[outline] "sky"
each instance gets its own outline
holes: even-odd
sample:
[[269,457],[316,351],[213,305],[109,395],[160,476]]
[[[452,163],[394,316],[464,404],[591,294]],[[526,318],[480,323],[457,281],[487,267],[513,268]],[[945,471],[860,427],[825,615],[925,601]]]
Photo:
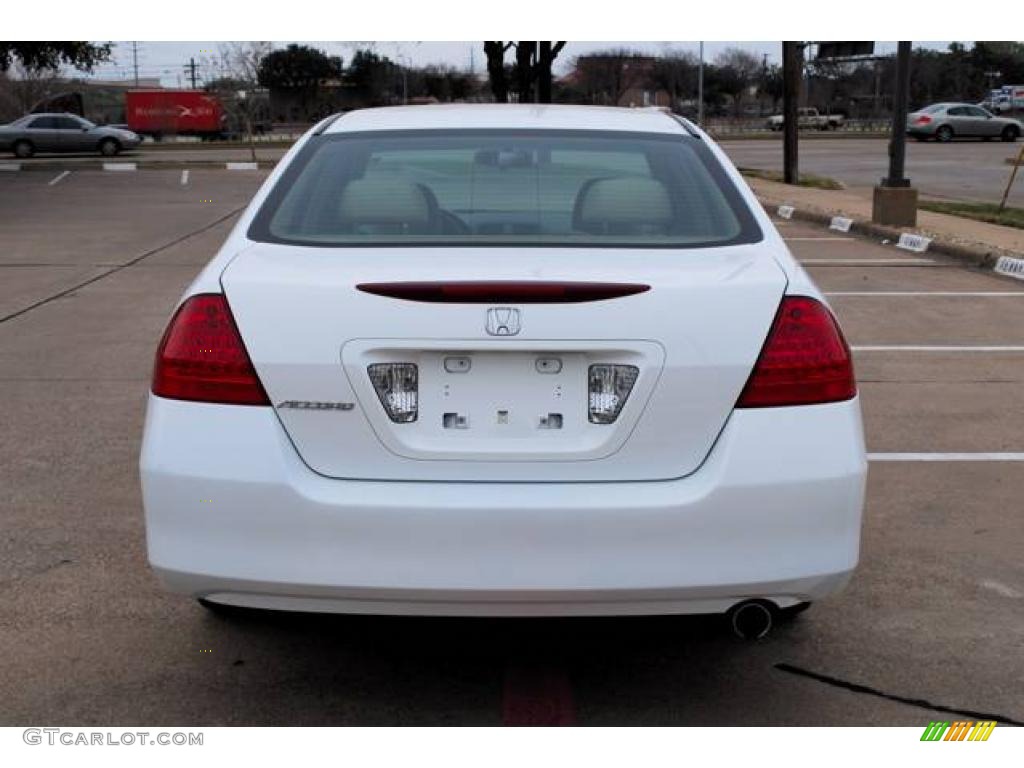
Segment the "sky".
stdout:
[[[481,42],[372,42],[300,41],[334,55],[339,55],[347,62],[357,48],[369,48],[400,63],[415,66],[443,64],[465,69],[473,68],[480,73],[486,71]],[[163,42],[141,42],[136,43],[139,74],[142,78],[159,77],[164,87],[188,86],[184,67],[192,57],[200,64],[215,55],[222,43],[217,41]],[[698,52],[700,43],[693,41],[652,42],[605,41],[601,42],[569,42],[556,60],[555,70],[559,74],[564,73],[576,56],[608,48],[626,48],[652,54],[662,53],[668,50]],[[705,59],[711,61],[724,50],[731,47],[743,48],[760,57],[767,55],[768,63],[779,63],[781,54],[781,43],[777,41],[731,42],[705,42]],[[114,46],[113,61],[96,68],[92,76],[105,79],[125,79],[133,77],[133,47],[131,42],[116,42]],[[896,42],[875,42],[875,53],[881,55],[895,52]],[[915,46],[944,49],[948,46],[948,41],[915,42]],[[276,42],[274,47],[284,47],[288,41]]]

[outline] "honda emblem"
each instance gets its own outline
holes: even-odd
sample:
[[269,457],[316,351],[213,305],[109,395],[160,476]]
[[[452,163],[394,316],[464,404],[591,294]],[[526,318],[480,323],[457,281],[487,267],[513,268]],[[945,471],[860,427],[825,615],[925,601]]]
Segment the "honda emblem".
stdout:
[[519,334],[521,327],[521,318],[519,309],[508,307],[495,307],[487,310],[486,323],[485,327],[488,334],[494,336],[513,336]]

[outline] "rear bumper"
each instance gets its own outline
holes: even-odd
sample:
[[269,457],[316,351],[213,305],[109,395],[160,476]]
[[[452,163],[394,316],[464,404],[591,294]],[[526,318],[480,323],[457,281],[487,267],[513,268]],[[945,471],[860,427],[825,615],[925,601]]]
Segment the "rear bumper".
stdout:
[[357,481],[330,479],[311,472],[300,460],[270,408],[215,406],[150,398],[141,463],[149,559],[169,589],[226,603],[270,608],[361,613],[460,615],[605,615],[719,612],[748,597],[768,598],[783,606],[827,596],[842,587],[857,564],[866,469],[858,401],[793,409],[735,411],[704,466],[690,477],[670,481],[587,483],[482,483]]

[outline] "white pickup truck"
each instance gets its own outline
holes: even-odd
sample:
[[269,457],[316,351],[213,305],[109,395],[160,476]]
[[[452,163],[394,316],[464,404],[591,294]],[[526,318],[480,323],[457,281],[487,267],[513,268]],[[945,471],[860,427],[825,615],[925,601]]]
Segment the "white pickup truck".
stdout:
[[[844,122],[844,116],[837,114],[821,114],[816,108],[800,108],[798,112],[798,129],[832,130],[840,128]],[[767,119],[766,124],[769,129],[775,131],[782,131],[784,124],[784,115],[773,115]]]

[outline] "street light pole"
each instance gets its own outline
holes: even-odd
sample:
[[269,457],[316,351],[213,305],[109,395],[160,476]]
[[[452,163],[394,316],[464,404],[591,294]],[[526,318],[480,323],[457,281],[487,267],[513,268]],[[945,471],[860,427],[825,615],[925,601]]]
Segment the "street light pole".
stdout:
[[699,49],[698,93],[698,124],[703,130],[704,126],[704,42],[700,40]]

